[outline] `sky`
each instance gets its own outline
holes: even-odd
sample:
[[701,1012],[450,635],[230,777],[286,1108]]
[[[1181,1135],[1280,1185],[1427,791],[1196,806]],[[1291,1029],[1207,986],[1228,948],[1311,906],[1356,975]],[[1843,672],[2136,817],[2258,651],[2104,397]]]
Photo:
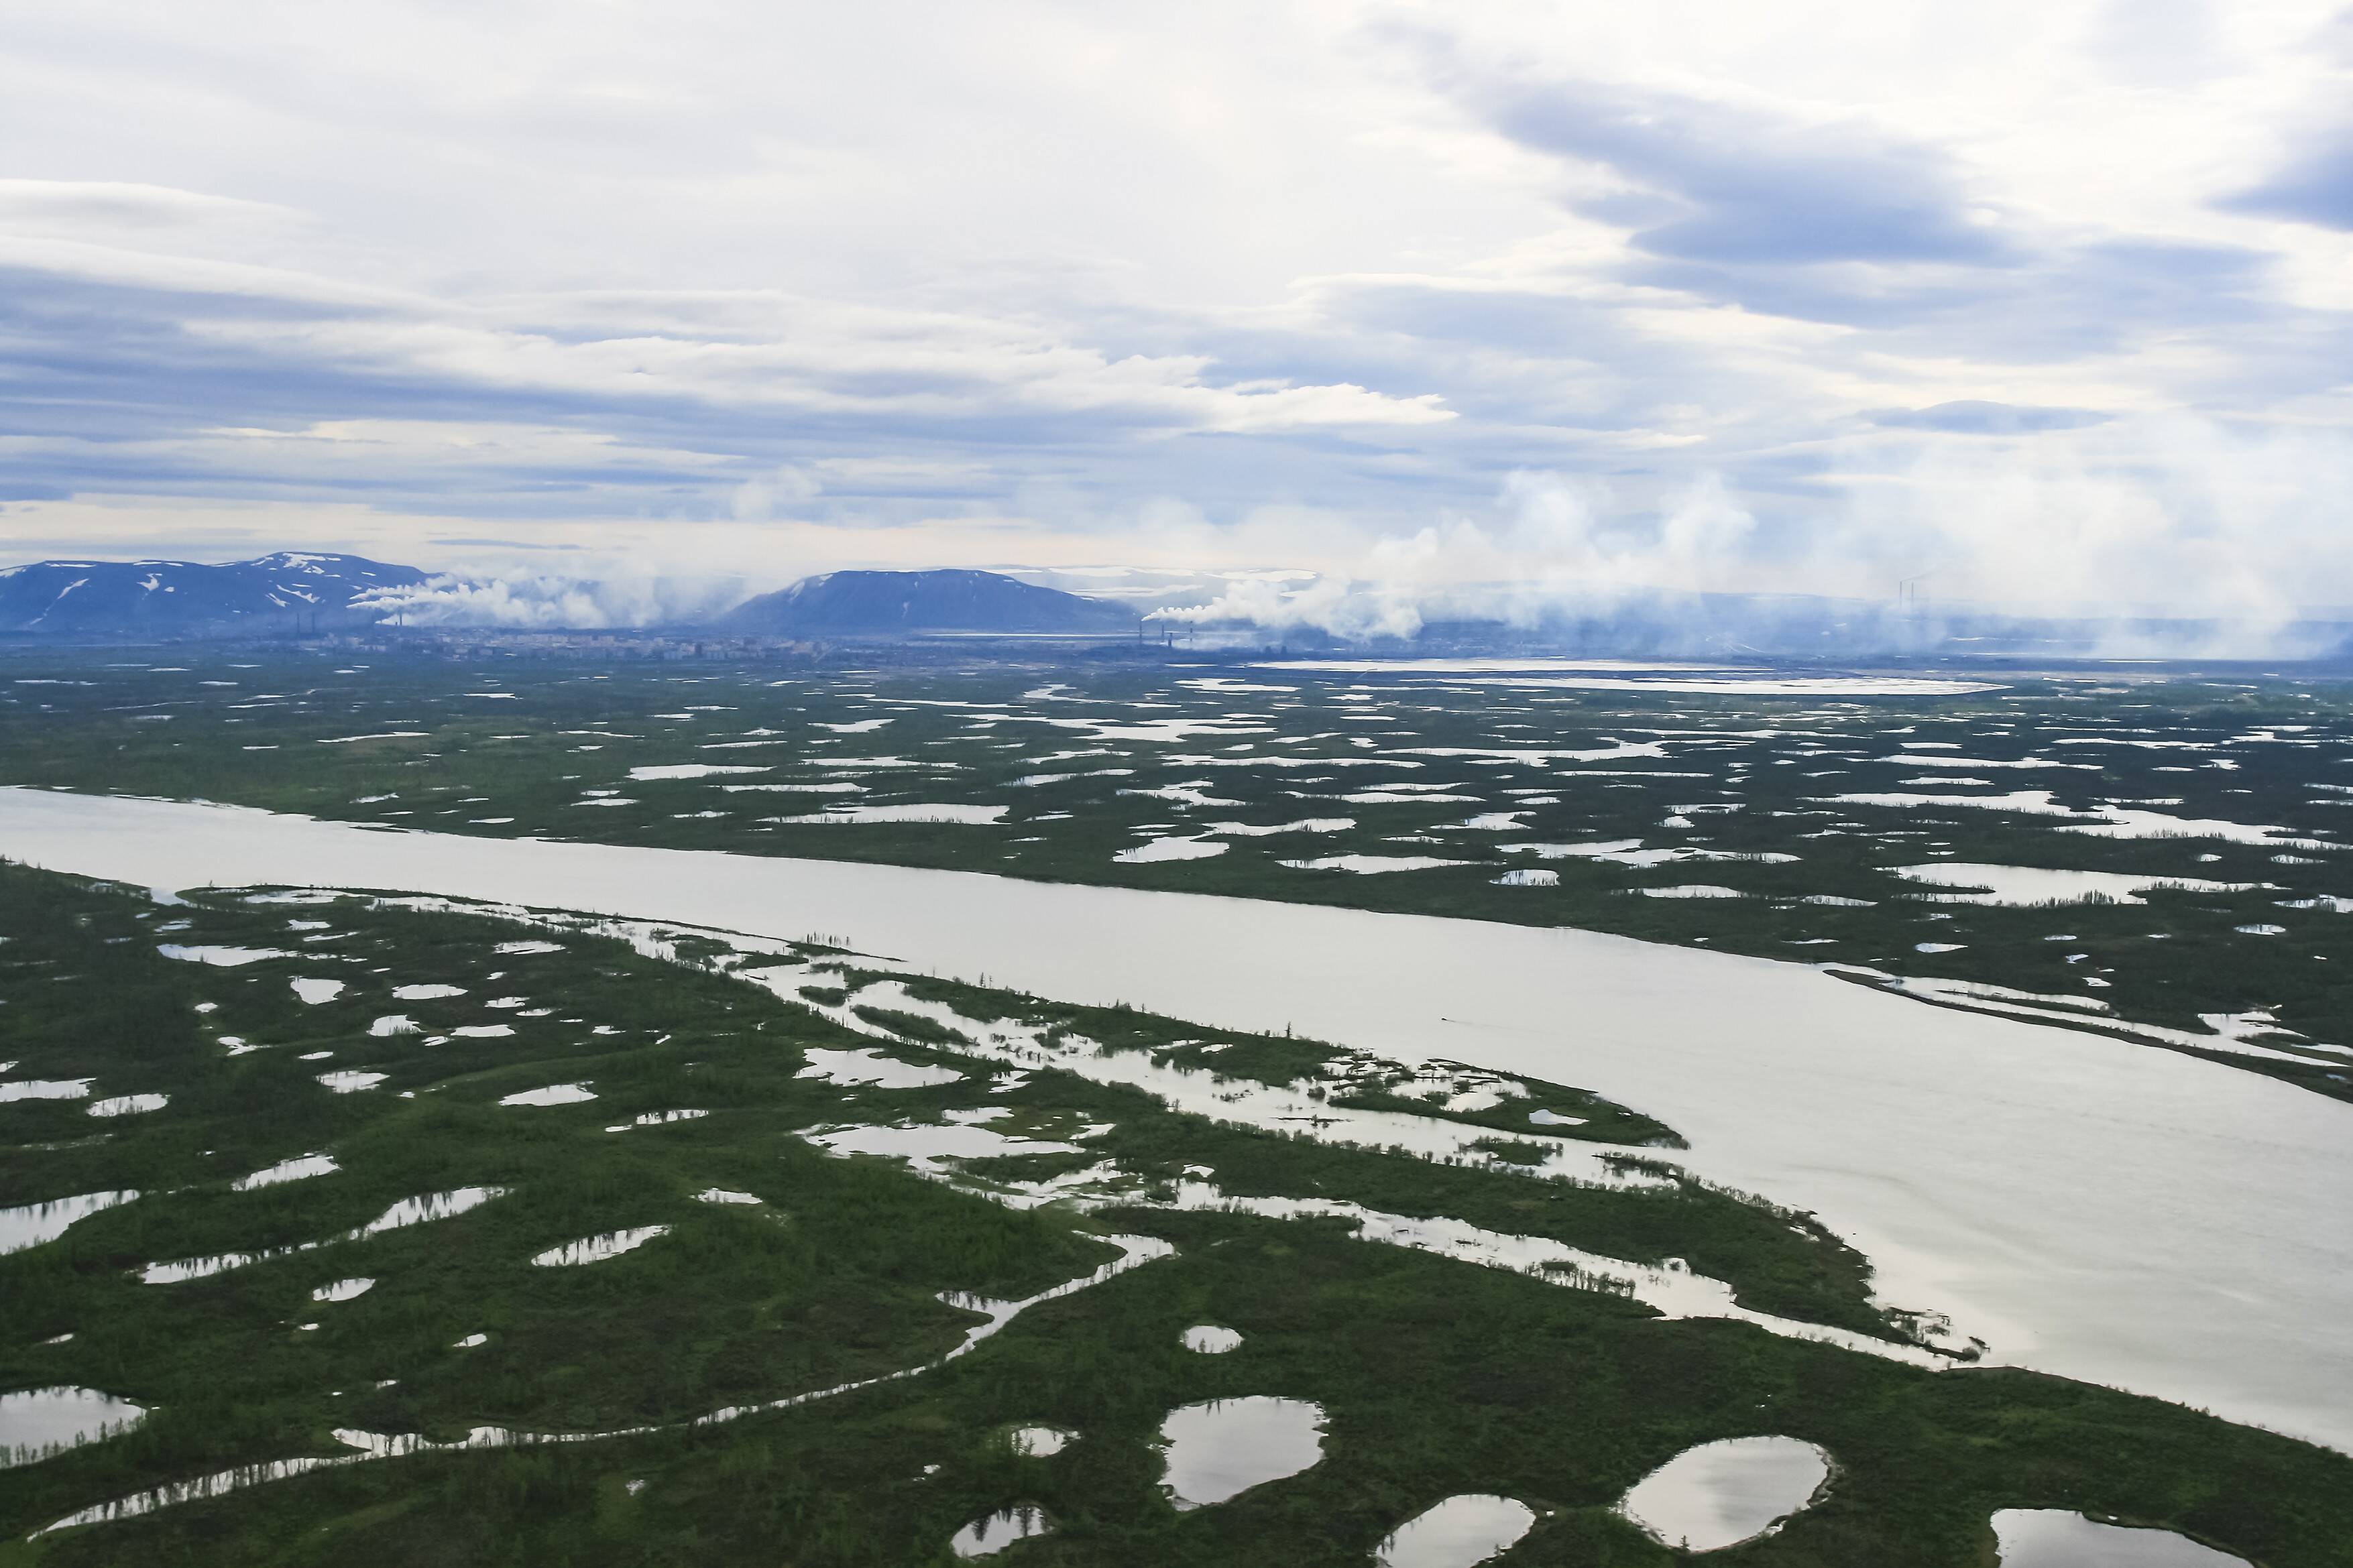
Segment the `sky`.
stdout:
[[1221,569],[1245,597],[1299,571],[1410,596],[1654,587],[1949,602],[2147,608],[2280,619],[2353,596],[2353,8],[2328,3],[1596,4],[817,5],[27,0],[0,16],[0,554],[234,558],[290,546],[492,576],[776,585],[830,567],[969,565]]

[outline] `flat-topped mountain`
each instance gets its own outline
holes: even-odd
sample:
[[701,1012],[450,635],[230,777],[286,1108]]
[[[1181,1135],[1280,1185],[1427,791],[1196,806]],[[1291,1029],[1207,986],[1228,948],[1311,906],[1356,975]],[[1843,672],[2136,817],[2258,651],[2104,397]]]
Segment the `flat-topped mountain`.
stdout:
[[1125,606],[1037,585],[995,573],[973,570],[935,570],[916,572],[843,571],[814,576],[739,605],[724,618],[727,629],[772,636],[855,637],[891,637],[922,633],[1132,635],[1138,617]]
[[353,603],[369,591],[420,584],[427,574],[413,567],[384,563],[352,555],[282,552],[237,563],[49,561],[0,570],[0,632],[98,637],[337,628],[375,623],[382,614]]

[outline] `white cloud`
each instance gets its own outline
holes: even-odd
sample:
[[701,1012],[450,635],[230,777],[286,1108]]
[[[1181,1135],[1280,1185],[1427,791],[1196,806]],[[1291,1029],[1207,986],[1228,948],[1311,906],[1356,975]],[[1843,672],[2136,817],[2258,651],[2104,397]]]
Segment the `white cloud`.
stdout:
[[[1762,9],[1711,0],[1613,8],[1335,0],[1234,11],[1008,7],[766,12],[703,0],[648,11],[526,0],[486,13],[364,0],[312,10],[93,0],[0,17],[0,549],[112,537],[142,552],[285,542],[514,573],[492,614],[527,616],[533,551],[572,549],[590,577],[740,569],[765,581],[838,564],[1129,562],[1314,568],[1329,613],[1402,625],[1488,583],[1508,609],[1607,588],[1767,589],[1882,595],[1922,570],[1937,596],[2179,603],[2274,618],[2297,601],[2353,602],[2353,557],[2334,538],[2352,476],[2353,273],[2300,149],[2334,143],[2353,76],[2335,0],[1913,4],[1855,14],[1826,0]],[[2073,413],[2011,417],[2012,436],[1931,428],[1953,403]]]

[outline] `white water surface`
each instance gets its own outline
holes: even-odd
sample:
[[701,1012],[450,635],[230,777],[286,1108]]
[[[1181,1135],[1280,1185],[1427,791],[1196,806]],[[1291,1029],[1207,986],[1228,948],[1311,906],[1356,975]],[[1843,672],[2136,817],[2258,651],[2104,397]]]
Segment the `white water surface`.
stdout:
[[1043,1426],[1030,1426],[1015,1430],[1008,1437],[1008,1445],[1016,1454],[1028,1458],[1047,1458],[1057,1455],[1069,1446],[1074,1435],[1060,1428]]
[[231,1184],[233,1191],[242,1192],[334,1173],[340,1168],[333,1157],[325,1154],[314,1153],[290,1158],[236,1180]]
[[138,1190],[117,1190],[79,1194],[49,1201],[0,1209],[0,1257],[55,1239],[81,1218],[139,1197]]
[[951,1541],[950,1547],[955,1557],[967,1559],[992,1555],[1019,1541],[1050,1533],[1050,1524],[1042,1509],[1033,1504],[1020,1502],[967,1524]]
[[1762,667],[1721,664],[1535,656],[1525,658],[1492,657],[1396,658],[1303,658],[1255,661],[1252,668],[1307,672],[1358,674],[1585,673],[1642,674],[1769,674]]
[[230,946],[189,946],[175,944],[159,944],[157,950],[164,958],[223,967],[235,967],[271,959],[293,957],[297,954],[280,950]]
[[2199,1543],[2170,1531],[2105,1525],[2064,1510],[2004,1510],[1993,1515],[2001,1568],[2246,1568],[2243,1559]]
[[91,1389],[70,1386],[55,1386],[0,1393],[0,1468],[37,1462],[58,1452],[129,1430],[143,1418],[145,1411],[139,1405]]
[[140,1272],[142,1281],[153,1285],[170,1285],[210,1277],[226,1271],[347,1242],[363,1241],[383,1233],[462,1214],[505,1193],[505,1189],[493,1187],[467,1187],[401,1200],[367,1225],[335,1237],[257,1253],[221,1254],[147,1264]]
[[1889,868],[1894,876],[1951,890],[1927,896],[1943,901],[1994,904],[2019,907],[2102,900],[2136,906],[2146,901],[2140,895],[2153,889],[2201,893],[2225,893],[2249,890],[2254,884],[2224,882],[2158,873],[2122,873],[1949,862]]
[[1684,1451],[1640,1481],[1619,1503],[1620,1512],[1665,1544],[1701,1553],[1720,1550],[1769,1531],[1778,1521],[1807,1507],[1829,1475],[1828,1458],[1816,1446],[1786,1436],[1756,1436],[1710,1442]]
[[1391,857],[1357,854],[1349,854],[1305,859],[1285,860],[1281,863],[1289,868],[1310,870],[1336,870],[1360,875],[1368,875],[1461,866],[1468,862],[1440,858],[1416,856]]
[[633,782],[690,780],[716,775],[754,773],[769,771],[765,765],[739,765],[687,763],[632,767],[628,777]]
[[1377,1568],[1475,1568],[1517,1542],[1535,1522],[1535,1511],[1514,1499],[1488,1494],[1461,1494],[1446,1499],[1404,1524],[1383,1542],[1376,1555]]
[[168,1096],[159,1093],[139,1093],[100,1100],[87,1108],[87,1114],[97,1117],[110,1118],[144,1113],[162,1109],[168,1103]]
[[1795,965],[1593,933],[871,865],[383,831],[246,809],[0,788],[0,853],[36,865],[154,887],[280,883],[415,891],[698,924],[789,940],[822,929],[855,949],[1075,1004],[1132,1005],[1224,1028],[1298,1032],[1415,1063],[1438,1058],[1586,1087],[1666,1121],[1693,1142],[1676,1160],[1696,1173],[1814,1214],[1873,1259],[1888,1303],[1944,1313],[1990,1345],[1989,1363],[2023,1365],[2177,1400],[2353,1451],[2353,1338],[2315,1328],[2353,1319],[2353,1236],[2335,1196],[2353,1188],[2353,1124],[2345,1107],[2255,1074],[2078,1030],[1936,1007]]
[[534,1256],[531,1263],[542,1267],[575,1267],[609,1259],[625,1254],[668,1233],[670,1227],[664,1224],[605,1233],[566,1244]]
[[1719,695],[1751,695],[1757,694],[1830,696],[1961,695],[2002,689],[1998,684],[1892,676],[1861,676],[1813,678],[1788,677],[1721,679],[1606,676],[1475,676],[1461,677],[1459,684],[1514,688],[1607,690],[1619,689]]
[[1187,1405],[1171,1413],[1161,1427],[1161,1442],[1167,1452],[1163,1484],[1179,1511],[1219,1504],[1252,1488],[1300,1473],[1321,1462],[1324,1411],[1313,1402],[1270,1396],[1249,1396]]
[[596,1100],[597,1096],[586,1083],[567,1082],[508,1094],[497,1102],[503,1107],[543,1107],[575,1104]]
[[37,1100],[76,1100],[87,1098],[91,1079],[86,1078],[72,1079],[28,1079],[0,1083],[0,1103]]
[[847,1050],[811,1048],[804,1052],[808,1064],[795,1076],[805,1079],[820,1079],[838,1085],[871,1085],[887,1089],[912,1089],[935,1087],[961,1080],[965,1075],[951,1068],[907,1063],[870,1047]]
[[382,1215],[365,1226],[346,1234],[343,1239],[358,1240],[419,1224],[459,1215],[504,1194],[507,1188],[470,1186],[401,1200],[389,1207]]
[[1150,839],[1140,845],[1116,852],[1111,858],[1121,863],[1151,863],[1213,858],[1226,853],[1230,846],[1209,838],[1162,837]]
[[996,824],[1011,809],[1008,805],[944,803],[833,807],[821,813],[771,819],[779,823],[814,825],[863,825],[883,823],[954,824],[987,826]]
[[1472,677],[1460,684],[1606,689],[1616,689],[1743,694],[1754,692],[1820,695],[1960,694],[2001,689],[1997,684],[1931,678],[1862,675],[1803,678],[1780,676],[1756,667],[1605,659],[1479,658],[1475,658],[1309,659],[1261,661],[1252,668],[1302,672],[1419,675],[1451,674]]
[[645,1113],[635,1118],[631,1122],[607,1127],[607,1131],[623,1131],[634,1127],[644,1127],[664,1125],[703,1118],[709,1115],[709,1111],[702,1109],[681,1109]]

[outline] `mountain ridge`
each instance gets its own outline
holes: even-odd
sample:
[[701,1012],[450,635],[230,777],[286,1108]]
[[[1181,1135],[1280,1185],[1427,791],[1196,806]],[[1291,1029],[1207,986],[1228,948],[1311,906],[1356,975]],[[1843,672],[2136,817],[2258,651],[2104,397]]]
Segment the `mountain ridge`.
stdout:
[[803,579],[782,590],[748,600],[720,618],[722,629],[766,635],[846,637],[893,637],[923,634],[1133,636],[1140,617],[1125,606],[1024,582],[1000,574],[967,569],[917,571],[837,571]]
[[216,563],[154,559],[126,562],[58,558],[0,569],[0,632],[60,636],[180,635],[277,629],[341,629],[375,624],[385,614],[360,602],[371,592],[423,584],[428,575],[418,569],[348,554],[280,551],[248,560]]

